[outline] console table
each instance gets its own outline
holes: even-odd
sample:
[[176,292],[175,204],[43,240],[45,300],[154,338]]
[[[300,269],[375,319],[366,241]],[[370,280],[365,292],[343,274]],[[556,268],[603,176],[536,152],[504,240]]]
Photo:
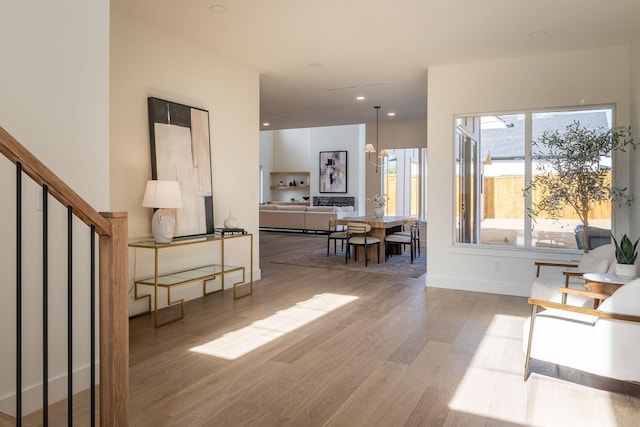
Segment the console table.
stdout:
[[[151,303],[151,294],[138,295],[138,286],[152,286],[154,298],[154,324],[156,328],[184,318],[184,298],[172,302],[171,297],[171,288],[195,282],[202,281],[202,296],[223,291],[225,284],[225,275],[234,272],[241,272],[243,277],[240,281],[233,283],[233,298],[237,299],[253,294],[253,234],[246,234],[235,234],[223,236],[212,234],[194,237],[174,239],[171,243],[157,243],[153,240],[147,240],[130,242],[128,247],[139,249],[149,249],[154,251],[154,276],[142,279],[136,279],[134,270],[134,299],[138,300],[146,298],[148,303],[148,313],[152,312]],[[187,245],[204,244],[206,243],[217,244],[220,248],[220,263],[215,263],[168,273],[159,273],[159,251]],[[247,239],[249,243],[249,292],[240,296],[236,295],[236,286],[247,284],[245,266],[225,265],[225,242],[233,239]],[[167,308],[179,304],[180,308],[180,317],[164,322],[159,322],[158,315],[158,288],[166,288],[167,294]],[[214,279],[221,276],[221,289],[208,293],[206,288],[207,282]]]

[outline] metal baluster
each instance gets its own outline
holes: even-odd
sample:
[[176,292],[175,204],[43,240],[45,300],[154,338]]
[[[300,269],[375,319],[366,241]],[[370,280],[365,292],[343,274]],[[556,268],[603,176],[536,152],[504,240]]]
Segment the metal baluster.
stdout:
[[16,425],[19,427],[22,425],[22,202],[22,164],[17,161],[16,176]]
[[90,287],[91,285],[90,294],[90,377],[91,399],[90,404],[91,408],[90,415],[90,425],[95,426],[96,411],[95,376],[95,322],[96,316],[95,309],[96,295],[95,288],[96,284],[95,277],[96,274],[95,269],[95,225],[92,224],[90,230]]
[[68,228],[67,243],[68,247],[67,266],[68,273],[67,294],[67,339],[68,369],[68,390],[67,395],[68,426],[71,427],[73,424],[73,227],[73,208],[70,206],[67,207],[68,214],[67,221]]
[[43,237],[42,241],[43,273],[42,282],[43,314],[43,397],[43,425],[48,426],[48,187],[46,184],[42,186],[43,190],[42,200],[43,212]]

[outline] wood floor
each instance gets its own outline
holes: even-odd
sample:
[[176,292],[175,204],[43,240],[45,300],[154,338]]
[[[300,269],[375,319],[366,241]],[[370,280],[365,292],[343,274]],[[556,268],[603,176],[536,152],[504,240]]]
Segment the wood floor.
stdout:
[[254,295],[234,302],[229,292],[215,294],[187,303],[184,320],[156,329],[150,316],[131,319],[130,390],[131,426],[552,426],[640,426],[640,388],[536,363],[533,368],[552,376],[533,373],[527,382],[523,382],[522,324],[529,311],[525,298],[426,288],[424,276],[418,279],[269,263],[269,258],[325,246],[327,237],[263,232],[260,237],[262,280],[256,283]]

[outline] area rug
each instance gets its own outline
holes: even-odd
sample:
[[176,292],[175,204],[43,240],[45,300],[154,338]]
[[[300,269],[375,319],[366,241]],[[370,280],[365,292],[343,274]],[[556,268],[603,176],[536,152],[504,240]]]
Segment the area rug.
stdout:
[[410,261],[410,256],[408,251],[401,255],[395,255],[391,257],[384,263],[382,259],[379,265],[375,259],[366,266],[360,257],[357,262],[352,259],[345,265],[345,257],[343,253],[333,254],[333,247],[329,256],[326,255],[326,248],[322,249],[317,249],[310,253],[301,254],[284,259],[271,260],[272,263],[293,265],[351,271],[357,271],[380,274],[386,274],[417,278],[426,273],[426,254],[423,250],[420,257],[415,258],[413,265]]

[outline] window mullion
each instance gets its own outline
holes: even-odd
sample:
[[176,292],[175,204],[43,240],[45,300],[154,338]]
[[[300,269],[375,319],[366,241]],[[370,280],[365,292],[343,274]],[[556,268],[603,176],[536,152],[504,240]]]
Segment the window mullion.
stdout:
[[[524,135],[525,153],[524,176],[525,188],[529,186],[532,178],[533,169],[532,140],[532,112],[525,112]],[[523,199],[525,216],[524,219],[524,248],[532,248],[532,218],[527,213],[532,205],[532,192],[527,192]]]

